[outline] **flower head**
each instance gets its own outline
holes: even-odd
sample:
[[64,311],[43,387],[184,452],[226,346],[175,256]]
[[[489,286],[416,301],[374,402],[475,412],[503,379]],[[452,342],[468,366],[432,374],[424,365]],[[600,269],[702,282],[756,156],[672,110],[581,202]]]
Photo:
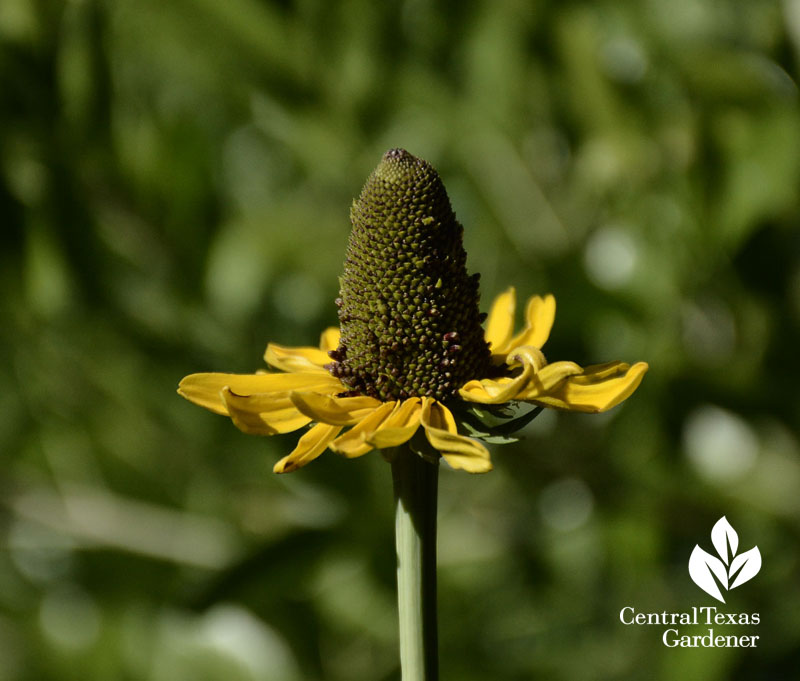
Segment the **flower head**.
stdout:
[[358,457],[374,449],[387,450],[407,443],[423,456],[441,456],[454,468],[476,473],[491,470],[490,454],[481,440],[494,441],[498,433],[509,434],[538,411],[519,417],[507,408],[521,403],[573,411],[598,412],[612,408],[634,393],[647,369],[647,364],[614,362],[584,368],[570,361],[547,363],[541,349],[550,334],[555,315],[554,296],[532,297],[527,303],[524,329],[514,335],[515,291],[511,287],[494,301],[483,332],[478,305],[478,276],[468,276],[461,231],[437,172],[427,163],[398,148],[386,153],[351,209],[352,228],[338,300],[340,327],[324,330],[318,347],[290,348],[269,343],[264,357],[275,371],[250,374],[200,373],[185,377],[178,386],[180,395],[218,414],[228,415],[242,431],[263,436],[294,431],[310,425],[292,452],[275,464],[275,472],[290,472],[309,463],[328,448],[349,458]]

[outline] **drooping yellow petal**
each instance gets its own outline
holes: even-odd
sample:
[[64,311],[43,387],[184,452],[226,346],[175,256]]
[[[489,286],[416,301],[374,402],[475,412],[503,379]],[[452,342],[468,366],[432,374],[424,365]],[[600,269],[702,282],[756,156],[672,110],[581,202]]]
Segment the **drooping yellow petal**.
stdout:
[[329,444],[330,449],[349,458],[359,457],[371,451],[374,447],[369,441],[369,437],[374,433],[395,409],[396,402],[392,401],[382,404],[344,434],[338,437]]
[[325,351],[312,347],[288,347],[270,343],[267,347],[264,357],[267,364],[286,372],[327,372],[323,366],[332,361]]
[[518,391],[514,386],[510,377],[502,377],[495,379],[473,379],[462,386],[459,390],[459,395],[464,401],[475,402],[485,404],[498,404],[508,401],[507,394],[512,393],[515,395]]
[[530,346],[514,349],[514,355],[508,358],[512,364],[522,364],[522,371],[515,377],[501,377],[497,379],[470,380],[459,391],[460,396],[467,401],[489,404],[498,404],[516,399],[520,392],[525,391],[536,373],[547,363],[540,349]]
[[546,360],[544,355],[540,349],[534,346],[522,346],[514,349],[509,355],[507,360],[509,365],[512,366],[520,364],[524,367],[529,365],[535,373],[547,364]]
[[311,392],[293,392],[290,397],[297,408],[313,420],[318,422],[341,426],[354,425],[370,414],[383,403],[378,400],[367,396],[347,397],[339,397]]
[[227,409],[219,392],[227,386],[236,394],[242,396],[265,393],[299,390],[311,390],[327,393],[336,393],[345,389],[341,382],[326,372],[310,372],[289,374],[277,373],[239,374],[219,373],[198,373],[187,376],[179,384],[178,393],[192,402],[219,414],[228,415]]
[[509,351],[519,346],[532,346],[540,349],[549,337],[554,322],[556,310],[556,302],[553,294],[549,294],[544,297],[534,296],[529,299],[526,308],[526,324],[524,329],[510,340],[506,348],[501,349],[497,351]]
[[563,381],[571,376],[578,376],[584,371],[578,364],[568,361],[560,361],[547,365],[536,371],[519,391],[514,399],[519,400],[532,400],[541,395],[547,395],[552,391]]
[[329,327],[323,331],[320,338],[320,349],[327,354],[328,351],[337,349],[340,339],[340,329],[336,327]]
[[477,441],[458,434],[455,420],[450,410],[442,404],[429,398],[424,398],[421,414],[421,423],[425,429],[426,436],[431,445],[440,452],[449,465],[455,469],[462,469],[471,473],[484,473],[492,469],[489,452],[484,445]]
[[291,453],[276,463],[273,469],[275,473],[286,473],[291,472],[309,463],[318,457],[338,434],[342,430],[342,426],[334,426],[322,423],[318,423],[300,438],[296,447]]
[[587,367],[582,373],[569,377],[547,394],[531,399],[537,404],[566,410],[593,413],[602,412],[610,409],[622,402],[636,390],[648,368],[647,363],[639,362],[631,366],[620,361],[606,364]]
[[394,411],[372,434],[367,437],[367,441],[376,448],[385,449],[398,446],[406,442],[412,437],[419,427],[422,408],[422,399],[418,397],[412,397],[399,404]]
[[492,352],[497,348],[505,347],[511,337],[513,332],[516,297],[514,286],[510,288],[495,298],[488,317],[484,338],[490,345]]
[[248,396],[237,395],[228,386],[221,390],[221,397],[234,424],[245,433],[257,435],[269,435],[292,432],[308,424],[312,420],[296,408],[289,397],[289,392],[262,393]]

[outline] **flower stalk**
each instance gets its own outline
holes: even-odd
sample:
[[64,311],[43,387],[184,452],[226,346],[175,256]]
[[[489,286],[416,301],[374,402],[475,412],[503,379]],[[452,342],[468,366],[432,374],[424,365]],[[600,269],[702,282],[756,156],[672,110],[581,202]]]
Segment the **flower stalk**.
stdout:
[[396,449],[392,458],[392,471],[396,508],[395,520],[400,651],[402,681],[438,681],[438,648],[436,586],[436,542],[437,520],[438,464],[427,461],[404,445]]

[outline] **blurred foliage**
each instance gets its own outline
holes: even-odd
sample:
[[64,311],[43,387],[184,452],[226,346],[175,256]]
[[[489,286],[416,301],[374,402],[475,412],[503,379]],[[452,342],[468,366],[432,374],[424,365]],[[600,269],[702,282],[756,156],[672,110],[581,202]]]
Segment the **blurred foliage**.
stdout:
[[[348,204],[387,147],[402,146],[439,167],[465,229],[471,270],[482,272],[484,302],[512,283],[522,296],[552,290],[560,303],[549,358],[649,360],[652,368],[636,397],[603,418],[547,413],[529,425],[525,441],[495,451],[496,471],[484,477],[443,472],[440,520],[440,612],[443,679],[759,680],[791,677],[800,662],[800,400],[796,388],[800,310],[800,121],[797,92],[800,2],[763,0],[407,2],[226,0],[1,0],[0,5],[0,453],[0,681],[397,679],[392,503],[388,468],[378,455],[348,462],[328,453],[306,470],[281,478],[270,471],[296,437],[252,438],[174,395],[178,379],[199,370],[253,371],[267,341],[310,345],[336,318],[333,302],[348,229]],[[660,645],[661,628],[623,626],[617,614],[627,604],[642,612],[681,611],[712,602],[689,580],[686,567],[693,544],[709,547],[709,529],[723,513],[739,531],[743,549],[758,543],[765,562],[756,580],[729,595],[728,611],[761,613],[758,649],[674,650]]]

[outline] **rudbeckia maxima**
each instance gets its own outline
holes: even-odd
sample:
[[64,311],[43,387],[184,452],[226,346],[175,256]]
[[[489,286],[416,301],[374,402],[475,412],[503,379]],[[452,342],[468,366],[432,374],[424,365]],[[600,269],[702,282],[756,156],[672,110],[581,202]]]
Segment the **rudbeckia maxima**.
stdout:
[[[484,443],[460,433],[453,413],[444,402],[431,397],[417,396],[385,401],[365,395],[350,395],[349,388],[330,372],[331,355],[340,343],[339,328],[329,328],[322,333],[319,347],[287,347],[269,343],[264,358],[272,370],[253,374],[195,373],[181,380],[178,392],[187,399],[218,414],[228,416],[242,432],[257,435],[272,435],[306,429],[294,450],[274,465],[275,473],[288,473],[308,464],[328,449],[349,458],[360,457],[375,449],[387,449],[405,444],[421,429],[430,444],[452,468],[475,473],[488,472],[493,466]],[[556,304],[553,295],[531,297],[526,304],[524,329],[514,335],[515,292],[512,287],[496,298],[486,321],[484,336],[491,353],[491,377],[470,380],[462,385],[453,399],[487,405],[521,402],[563,410],[594,413],[603,412],[619,404],[636,390],[649,366],[645,363],[613,362],[585,367],[570,361],[547,362],[542,350],[554,323]]]

